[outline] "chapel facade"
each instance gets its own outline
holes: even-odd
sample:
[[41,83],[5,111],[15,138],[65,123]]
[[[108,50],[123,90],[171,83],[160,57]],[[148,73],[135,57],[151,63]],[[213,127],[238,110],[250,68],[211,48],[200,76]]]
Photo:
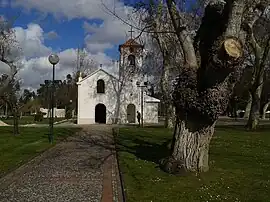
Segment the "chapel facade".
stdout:
[[[115,123],[117,118],[118,123],[127,123],[134,124],[138,123],[136,116],[137,111],[143,114],[144,123],[158,123],[158,107],[160,100],[147,95],[146,96],[145,89],[138,86],[144,85],[144,75],[140,72],[143,62],[143,51],[144,47],[133,39],[132,38],[119,46],[120,57],[118,65],[118,76],[115,76],[100,68],[91,74],[84,78],[79,78],[78,84],[78,116],[77,124],[96,124],[94,123],[110,124]],[[143,100],[142,97],[142,92],[143,94]]]

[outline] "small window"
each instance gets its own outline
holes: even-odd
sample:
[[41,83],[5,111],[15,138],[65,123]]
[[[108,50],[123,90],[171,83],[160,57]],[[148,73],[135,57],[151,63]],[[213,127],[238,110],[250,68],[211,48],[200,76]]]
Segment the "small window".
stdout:
[[105,93],[105,84],[103,80],[101,79],[97,81],[97,93]]
[[130,53],[133,53],[134,52],[134,48],[132,47],[130,47]]
[[129,55],[128,57],[129,65],[133,65],[134,67],[135,63],[135,56],[133,55]]

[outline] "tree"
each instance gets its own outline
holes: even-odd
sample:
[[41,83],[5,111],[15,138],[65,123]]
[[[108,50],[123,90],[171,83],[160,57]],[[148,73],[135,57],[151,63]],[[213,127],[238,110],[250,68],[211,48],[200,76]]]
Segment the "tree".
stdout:
[[18,117],[19,111],[23,105],[24,104],[19,102],[19,98],[20,84],[18,80],[14,77],[9,83],[7,87],[6,85],[5,91],[2,96],[2,98],[8,105],[12,110],[13,120],[13,128],[14,126],[13,134],[16,135],[14,136],[19,135],[19,129],[18,125],[19,125],[18,121]]
[[262,91],[262,96],[261,100],[262,108],[262,119],[266,119],[266,113],[268,108],[270,104],[270,91],[269,87],[270,81],[270,71],[269,73],[270,68],[269,67],[265,69],[264,79],[264,83]]
[[7,19],[2,18],[0,22],[0,61],[1,61],[9,66],[10,68],[9,74],[7,75],[6,79],[1,81],[0,86],[0,96],[2,96],[10,82],[17,73],[18,69],[17,70],[15,62],[16,63],[18,59],[19,48],[16,40],[14,31],[12,28],[12,21]]
[[269,58],[270,44],[270,37],[269,33],[270,29],[270,19],[268,19],[267,14],[268,13],[266,5],[262,4],[258,4],[256,8],[256,15],[246,22],[245,25],[248,35],[248,46],[253,57],[251,57],[253,60],[253,70],[251,84],[249,89],[251,101],[249,118],[246,127],[251,130],[255,130],[259,122],[260,112],[260,108],[261,96],[264,82],[265,68],[267,67],[267,63]]
[[185,171],[201,172],[209,170],[208,161],[208,155],[209,145],[213,135],[216,121],[220,115],[224,113],[226,109],[235,84],[238,80],[241,74],[243,68],[241,64],[243,60],[243,49],[245,41],[245,34],[241,31],[242,23],[242,18],[246,12],[245,8],[252,5],[247,1],[240,0],[228,1],[212,1],[207,5],[199,28],[196,33],[195,39],[193,40],[178,4],[172,0],[167,0],[165,7],[169,14],[174,29],[173,30],[179,43],[177,44],[183,52],[183,60],[184,64],[179,68],[180,72],[178,78],[175,83],[175,87],[173,95],[174,102],[176,109],[177,121],[171,146],[171,155],[161,162],[164,169],[171,173],[175,173]]
[[[257,7],[260,2],[248,0],[229,0],[221,1],[217,0],[205,1],[207,2],[204,12],[201,6],[198,10],[198,17],[203,16],[199,24],[199,27],[194,38],[189,28],[186,16],[188,10],[184,1],[168,0],[164,1],[152,1],[145,3],[141,3],[146,11],[146,16],[151,15],[158,19],[160,15],[169,15],[168,21],[172,23],[173,30],[159,30],[153,32],[159,34],[165,34],[174,33],[178,43],[175,44],[176,48],[183,52],[183,63],[179,68],[179,73],[178,77],[174,83],[174,88],[173,99],[176,111],[176,123],[171,146],[171,154],[166,158],[161,161],[162,168],[168,172],[173,173],[181,173],[182,171],[203,172],[209,170],[208,159],[208,154],[210,142],[214,133],[215,125],[217,120],[226,110],[235,85],[239,79],[243,70],[244,52],[246,33],[243,29],[243,20],[246,16],[250,16]],[[142,29],[138,28],[142,32],[148,32],[147,26]],[[148,33],[153,33],[151,29]]]
[[77,108],[78,94],[77,85],[78,79],[80,76],[81,74],[82,78],[84,78],[98,68],[98,67],[95,61],[91,58],[90,58],[88,53],[84,47],[79,47],[77,50],[77,55],[76,64],[73,72],[72,73],[71,78],[73,78],[71,83],[72,83],[71,87],[69,90],[70,96],[72,101],[71,106],[72,109],[75,109],[75,113],[77,114]]
[[[120,110],[121,112],[120,108],[122,100],[123,99],[125,99],[125,95],[124,95],[123,91],[130,87],[132,87],[132,82],[129,82],[136,77],[133,76],[135,75],[142,71],[142,70],[138,68],[138,62],[136,58],[135,60],[135,65],[131,65],[127,62],[129,61],[117,61],[118,72],[118,76],[116,79],[112,79],[113,87],[113,89],[115,93],[117,98],[116,100],[114,114],[114,119],[113,123],[115,124],[119,124],[120,122],[120,115],[121,117]],[[135,79],[139,79],[141,78],[137,78]]]
[[0,95],[5,102],[12,108],[14,121],[14,135],[19,135],[18,122],[18,114],[19,104],[17,94],[19,87],[19,82],[16,76],[17,73],[21,64],[20,62],[21,50],[18,45],[14,31],[12,28],[12,20],[1,20],[0,25],[0,60],[5,63],[10,67],[10,72],[4,80],[1,80],[0,87]]

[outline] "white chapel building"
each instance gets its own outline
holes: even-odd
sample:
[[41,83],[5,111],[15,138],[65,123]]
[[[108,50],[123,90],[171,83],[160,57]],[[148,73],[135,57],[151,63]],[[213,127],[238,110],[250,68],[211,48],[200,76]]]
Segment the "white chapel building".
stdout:
[[[114,76],[103,69],[100,68],[84,78],[80,77],[77,83],[78,87],[78,107],[77,124],[92,124],[99,123],[108,124],[118,123],[122,124],[129,123],[133,124],[138,123],[137,118],[137,111],[140,112],[143,117],[143,123],[158,123],[158,107],[160,100],[157,99],[146,94],[147,89],[143,87],[145,79],[144,75],[139,71],[142,67],[144,47],[131,38],[126,42],[119,46],[120,58],[118,68],[118,76]],[[141,110],[143,105],[143,113]]]

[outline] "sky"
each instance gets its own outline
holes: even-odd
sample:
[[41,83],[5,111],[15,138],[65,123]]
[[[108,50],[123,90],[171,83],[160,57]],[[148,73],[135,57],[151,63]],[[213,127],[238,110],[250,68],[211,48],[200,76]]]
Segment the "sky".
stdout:
[[118,50],[118,46],[126,41],[130,35],[129,31],[130,27],[115,17],[106,10],[105,6],[111,11],[115,11],[123,20],[131,20],[132,6],[136,0],[131,1],[125,0],[0,0],[0,15],[16,19],[13,27],[19,45],[22,51],[22,66],[18,75],[21,80],[23,88],[36,89],[46,79],[51,79],[52,75],[52,68],[48,60],[48,56],[52,53],[58,53],[60,60],[56,67],[56,79],[64,79],[67,74],[72,72],[76,63],[76,50],[80,45],[85,47],[89,58],[93,59],[98,64],[102,64],[104,68],[108,68],[112,67],[112,60],[118,60],[119,55]]

